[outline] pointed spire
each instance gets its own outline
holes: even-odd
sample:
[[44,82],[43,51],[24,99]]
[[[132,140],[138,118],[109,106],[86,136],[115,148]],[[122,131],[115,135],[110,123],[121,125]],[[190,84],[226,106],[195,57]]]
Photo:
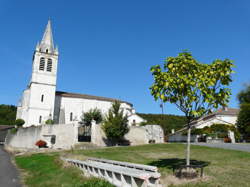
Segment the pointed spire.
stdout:
[[49,51],[47,52],[53,53],[54,49],[53,37],[52,33],[51,22],[52,21],[48,20],[48,23],[46,27],[45,31],[43,35],[43,37],[40,43],[40,49],[44,52]]

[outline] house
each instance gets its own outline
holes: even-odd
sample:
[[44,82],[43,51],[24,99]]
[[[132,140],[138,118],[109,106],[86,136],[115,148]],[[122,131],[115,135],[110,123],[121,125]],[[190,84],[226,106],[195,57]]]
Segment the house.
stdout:
[[[222,108],[200,118],[192,123],[192,126],[197,129],[201,129],[205,127],[209,127],[214,124],[223,124],[235,126],[236,122],[237,122],[237,118],[239,111],[239,109],[233,108]],[[183,134],[186,130],[186,128],[184,128],[172,133],[169,137],[169,141],[172,142],[186,142],[187,137]],[[195,135],[191,135],[191,142],[199,141],[196,139],[199,138]],[[231,137],[231,139],[234,139],[234,137]],[[231,134],[230,136],[235,136]]]

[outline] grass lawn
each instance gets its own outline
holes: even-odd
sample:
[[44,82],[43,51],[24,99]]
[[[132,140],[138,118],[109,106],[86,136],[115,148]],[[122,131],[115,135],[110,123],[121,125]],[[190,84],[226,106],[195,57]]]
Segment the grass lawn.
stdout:
[[[28,176],[25,180],[28,186],[34,186],[35,183],[41,186],[63,186],[79,186],[84,182],[86,182],[86,179],[82,178],[77,170],[70,168],[62,168],[57,159],[57,154],[72,157],[79,159],[83,159],[88,156],[124,161],[158,166],[162,175],[164,183],[170,184],[172,179],[167,177],[172,175],[172,168],[176,165],[185,164],[185,145],[181,144],[152,144],[150,145],[127,147],[116,147],[104,149],[90,150],[77,150],[48,155],[44,154],[39,154],[28,156],[20,156],[15,159],[19,167],[29,172]],[[205,169],[205,179],[186,183],[181,183],[177,186],[235,186],[233,187],[242,186],[250,186],[250,153],[230,150],[197,146],[191,146],[191,155],[192,163],[201,163],[209,165]],[[45,180],[52,180],[54,183],[46,184]],[[96,184],[93,186],[102,186],[97,184]],[[52,163],[58,163],[55,165]]]
[[105,181],[94,178],[88,179],[82,176],[80,171],[78,169],[71,167],[64,167],[62,161],[59,159],[58,154],[36,154],[28,156],[16,156],[16,163],[18,167],[22,169],[22,176],[24,180],[25,185],[29,187],[97,187],[95,186],[104,187],[112,187],[114,186]]

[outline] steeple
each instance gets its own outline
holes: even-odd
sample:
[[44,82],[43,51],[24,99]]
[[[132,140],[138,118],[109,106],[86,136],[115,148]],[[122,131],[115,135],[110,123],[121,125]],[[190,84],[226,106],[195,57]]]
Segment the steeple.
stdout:
[[37,47],[38,50],[42,52],[51,53],[53,53],[57,51],[54,48],[53,38],[51,25],[51,21],[49,20],[48,19],[48,23],[47,25],[41,41]]

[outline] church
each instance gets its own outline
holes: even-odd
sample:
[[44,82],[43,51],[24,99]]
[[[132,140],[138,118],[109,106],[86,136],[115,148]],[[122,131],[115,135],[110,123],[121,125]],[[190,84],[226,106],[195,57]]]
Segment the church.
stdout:
[[54,46],[51,24],[50,20],[49,20],[41,41],[36,46],[33,56],[32,69],[32,73],[30,81],[26,89],[25,89],[17,107],[17,119],[22,119],[26,122],[22,127],[38,126],[46,123],[47,120],[53,120],[55,124],[67,124],[80,122],[83,114],[91,109],[99,109],[104,116],[108,111],[114,101],[118,101],[121,103],[121,107],[128,116],[129,126],[137,125],[145,120],[137,115],[131,103],[112,98],[103,97],[84,94],[63,92],[64,91],[56,91],[57,74],[58,64],[58,57],[59,55],[58,48]]

